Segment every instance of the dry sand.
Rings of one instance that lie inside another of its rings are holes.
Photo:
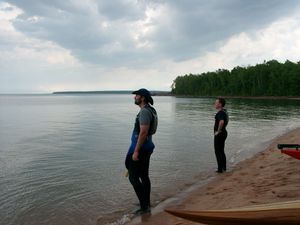
[[[275,139],[270,146],[253,157],[236,165],[232,171],[218,175],[217,177],[206,185],[193,190],[181,199],[167,203],[154,209],[152,215],[146,215],[134,219],[130,224],[165,225],[184,225],[199,224],[172,216],[162,211],[163,208],[171,208],[191,210],[216,209],[234,208],[237,207],[293,200],[300,200],[300,160],[295,159],[281,153],[277,148],[277,143],[283,143],[300,144],[300,127]]]

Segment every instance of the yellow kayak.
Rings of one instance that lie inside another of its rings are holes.
[[[213,210],[191,211],[179,210],[165,209],[165,211],[175,216],[186,219],[192,221],[210,225],[260,225],[300,225],[300,200],[293,201],[260,205],[248,207],[244,207],[232,209],[217,210]]]

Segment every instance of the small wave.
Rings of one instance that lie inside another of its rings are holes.
[[[123,225],[129,222],[131,221],[129,220],[131,220],[129,215],[123,215],[121,219],[120,217],[120,219],[116,221],[111,223],[107,223],[106,225]]]
[[[232,156],[229,160],[230,163],[234,164],[236,161],[236,156]]]

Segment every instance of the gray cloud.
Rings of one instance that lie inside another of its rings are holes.
[[[183,1],[179,0],[161,1],[131,1],[127,0],[105,1],[88,1],[84,4],[79,1],[63,1],[55,0],[51,1],[23,0],[10,0],[12,4],[22,9],[24,13],[13,22],[17,30],[29,36],[53,42],[69,50],[78,59],[92,63],[115,67],[122,66],[135,67],[148,64],[163,59],[170,59],[176,61],[186,60],[202,54],[209,49],[214,49],[221,43],[233,35],[245,31],[249,31],[261,28],[280,18],[293,13],[299,6],[299,1],[293,0],[235,0],[219,1],[215,0],[207,1],[191,0]],[[150,8],[158,10],[160,6],[164,7],[166,14],[152,18],[149,25],[153,28],[152,32],[140,35],[140,40],[151,44],[153,48],[137,48],[131,34],[137,33],[134,23],[146,19],[146,10]]]
[[[94,63],[110,65],[118,64],[123,65],[122,61],[130,62],[133,57],[139,57],[140,54],[138,49],[134,49],[133,43],[129,34],[128,23],[145,18],[145,4],[119,0],[112,3],[111,1],[93,2],[89,5],[77,5],[72,3],[72,1],[16,1],[12,0],[11,3],[22,9],[25,12],[14,21],[14,26],[20,31],[30,36],[41,39],[52,41],[67,49],[71,50],[72,54],[76,57],[82,60]],[[109,52],[111,47],[117,43],[122,50],[112,54]]]
[[[172,24],[166,24],[159,27],[160,28],[154,36],[155,41],[160,45],[159,49],[163,49],[162,51],[169,57],[174,59],[181,60],[192,58],[207,49],[213,49],[217,46],[218,42],[226,41],[231,36],[239,33],[259,29],[282,17],[286,16],[295,11],[299,5],[299,1],[282,1],[278,0],[272,1],[239,0],[219,1],[215,0],[211,1],[184,1],[176,0],[168,2],[173,20]],[[169,30],[169,36],[164,30]]]
[[[144,17],[144,12],[146,8],[146,4],[141,1],[132,1],[116,0],[114,1],[98,1],[97,5],[98,7],[99,14],[110,20],[117,20],[134,21],[140,19]]]

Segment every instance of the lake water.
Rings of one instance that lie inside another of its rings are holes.
[[[137,208],[137,200],[129,181],[124,176],[124,160],[128,147],[135,117],[139,109],[133,102],[133,95],[0,95],[0,224],[7,225],[80,225],[117,223],[121,224],[127,220],[130,213]],[[152,206],[179,192],[195,182],[213,176],[216,168],[216,163],[213,148],[212,128],[214,121],[214,99],[199,98],[154,97],[155,104],[159,117],[159,127],[154,139],[156,148],[151,160],[150,171],[152,183]],[[230,99],[226,105],[231,118],[228,127],[229,136],[226,145],[226,152],[230,165],[255,154],[258,149],[266,146],[273,137],[300,126],[300,100],[249,100]]]

